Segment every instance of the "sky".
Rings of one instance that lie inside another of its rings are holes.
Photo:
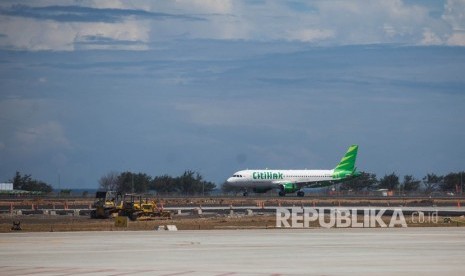
[[[0,1],[0,182],[7,181],[18,171],[47,182],[57,188],[98,188],[98,178],[110,172],[143,172],[153,176],[165,174],[176,176],[187,170],[199,171],[206,180],[220,184],[237,170],[249,168],[310,169],[332,169],[351,144],[359,144],[358,169],[381,176],[394,172],[401,176],[411,174],[420,179],[428,173],[444,174],[465,170],[465,0],[319,1],[216,0],[164,1],[112,1],[69,0],[65,1]]]

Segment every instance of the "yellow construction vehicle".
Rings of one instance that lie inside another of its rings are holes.
[[[100,218],[105,219],[110,218],[113,214],[119,211],[118,205],[122,203],[121,202],[122,197],[121,194],[114,191],[96,191],[96,200],[93,205],[93,209],[90,214],[90,218]]]
[[[145,199],[145,202],[142,195],[134,194],[126,194],[118,207],[118,216],[126,216],[132,221],[148,219],[158,218],[171,219],[172,217],[171,212],[158,208],[156,201]]]

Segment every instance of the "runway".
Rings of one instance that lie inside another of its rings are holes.
[[[72,232],[50,233],[8,233],[0,234],[0,275],[164,275],[210,276],[243,275],[417,275],[463,275],[465,271],[465,228],[415,228],[365,229],[349,228],[345,229],[267,230],[211,230],[207,231],[149,232]]]

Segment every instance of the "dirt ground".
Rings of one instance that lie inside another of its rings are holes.
[[[36,215],[21,216],[7,215],[0,216],[0,232],[10,232],[14,221],[20,221],[22,230],[28,232],[76,231],[111,231],[134,230],[155,230],[161,225],[176,225],[179,230],[197,230],[220,229],[260,228],[272,228],[275,224],[275,216],[219,216],[197,217],[190,216],[176,217],[170,220],[160,219],[137,221],[128,221],[127,228],[115,227],[115,219],[92,219],[82,216],[58,216]]]
[[[115,219],[92,219],[82,216],[59,216],[37,215],[18,216],[12,215],[0,215],[0,233],[12,232],[11,228],[14,221],[19,221],[23,232],[45,232],[78,231],[119,231],[154,230],[163,225],[175,225],[180,230],[198,230],[221,229],[264,229],[276,227],[276,218],[274,214],[248,216],[244,215],[212,215],[203,217],[195,216],[175,216],[169,220],[161,220],[161,219],[141,221],[129,221],[127,227],[115,227]],[[412,221],[412,217],[406,216],[405,218],[409,227],[460,227],[465,226],[465,217],[455,218],[448,222],[445,222],[443,217],[438,217],[434,220],[426,218],[424,222]],[[309,227],[321,227],[317,222],[311,222]],[[389,224],[390,217],[383,217],[383,221]],[[363,218],[359,217],[357,221],[363,221]]]

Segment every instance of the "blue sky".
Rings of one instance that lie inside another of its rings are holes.
[[[358,168],[382,176],[387,173],[412,174],[419,178],[430,172],[441,174],[464,169],[465,157],[465,93],[465,1],[222,1],[1,1],[0,10],[0,181],[7,181],[17,169],[56,186],[60,174],[61,187],[96,188],[99,177],[110,171],[139,171],[154,175],[167,174],[178,175],[187,169],[198,170],[207,179],[220,184],[236,170],[247,168],[333,168],[350,144],[360,144]]]

